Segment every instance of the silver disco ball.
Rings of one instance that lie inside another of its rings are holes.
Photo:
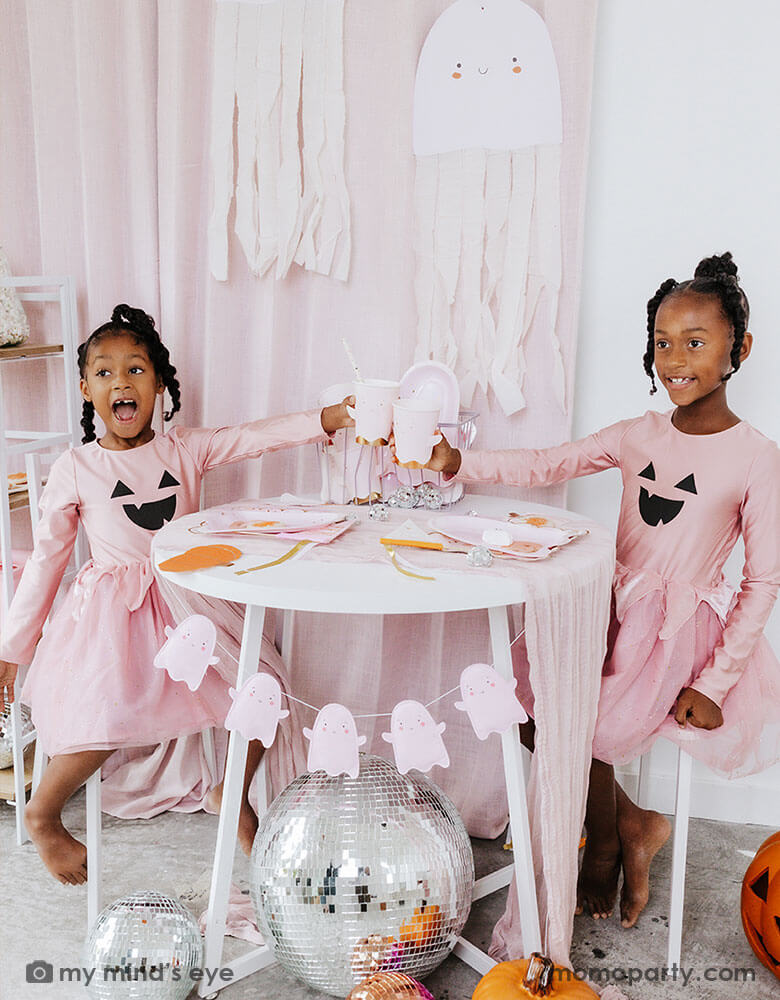
[[[251,892],[259,927],[279,963],[295,977],[314,988],[342,998],[371,974],[388,970],[420,978],[440,964],[452,950],[469,914],[474,878],[473,858],[467,832],[452,802],[419,771],[401,776],[394,766],[382,758],[361,754],[359,776],[329,778],[323,770],[299,776],[276,798],[261,821],[252,850]]]
[[[190,971],[202,968],[202,940],[197,922],[191,913],[178,901],[154,891],[141,891],[117,900],[100,913],[88,937],[84,961],[86,970],[95,970],[88,987],[92,996],[107,1000],[183,1000],[197,984]]]

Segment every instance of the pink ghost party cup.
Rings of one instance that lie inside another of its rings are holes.
[[[436,433],[439,419],[439,408],[427,401],[415,399],[401,399],[393,404],[393,431],[395,438],[396,457],[400,466],[415,469],[423,468],[430,459],[433,447],[442,439],[441,434]]]
[[[355,420],[355,437],[359,444],[376,446],[388,444],[393,420],[393,403],[399,398],[400,382],[376,379],[367,379],[363,381],[354,381],[353,387],[356,403],[354,408],[348,407],[348,411]]]

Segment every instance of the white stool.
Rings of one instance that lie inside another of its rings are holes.
[[[672,861],[667,960],[667,967],[680,966],[682,926],[685,885],[685,876],[690,808],[690,801],[693,760],[690,755],[678,748],[675,803],[675,814],[672,847]],[[638,803],[641,808],[647,808],[647,790],[649,773],[650,751],[640,759],[638,790]]]

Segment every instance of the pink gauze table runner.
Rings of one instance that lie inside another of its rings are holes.
[[[467,568],[465,555],[413,549],[398,550],[405,568],[433,576],[454,573],[463,574],[464,586],[478,586],[482,574],[523,578],[529,593],[525,606],[525,647],[514,663],[521,673],[526,660],[535,703],[536,739],[528,789],[531,834],[543,942],[547,954],[557,963],[568,964],[576,896],[578,845],[583,824],[590,755],[605,650],[614,560],[614,541],[605,528],[568,512],[507,500],[507,510],[542,513],[589,529],[589,534],[566,545],[546,560],[495,559],[489,568]],[[427,510],[392,510],[388,521],[370,521],[362,510],[360,522],[331,544],[307,547],[297,559],[359,564],[368,561],[389,561],[380,541],[409,518],[425,528],[435,515]],[[167,550],[180,541],[179,551],[214,541],[226,541],[262,562],[280,557],[295,543],[288,538],[196,535],[183,526],[178,533],[166,531]],[[499,960],[523,956],[515,890],[511,888],[506,912],[496,927],[490,953]],[[403,675],[394,679],[398,699],[408,696]],[[332,699],[343,697],[339,690],[340,677],[332,675]],[[393,706],[374,706],[360,705],[364,711],[389,711]],[[436,586],[409,579],[409,586]],[[467,506],[478,506],[477,498],[467,498]],[[345,507],[344,514],[355,514],[355,507]],[[473,801],[468,805],[477,811],[481,804]],[[437,771],[432,780],[443,784]],[[163,593],[171,585],[162,580]],[[458,766],[453,753],[453,771]]]

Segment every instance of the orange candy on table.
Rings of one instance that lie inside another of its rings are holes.
[[[749,943],[757,958],[780,980],[780,830],[767,839],[758,849],[744,876],[741,895],[741,912],[743,927]]]
[[[599,996],[584,982],[576,978],[571,970],[553,965],[551,960],[534,952],[530,958],[499,963],[478,982],[471,1000],[525,1000],[536,997],[548,997],[565,1000],[593,1000]]]

